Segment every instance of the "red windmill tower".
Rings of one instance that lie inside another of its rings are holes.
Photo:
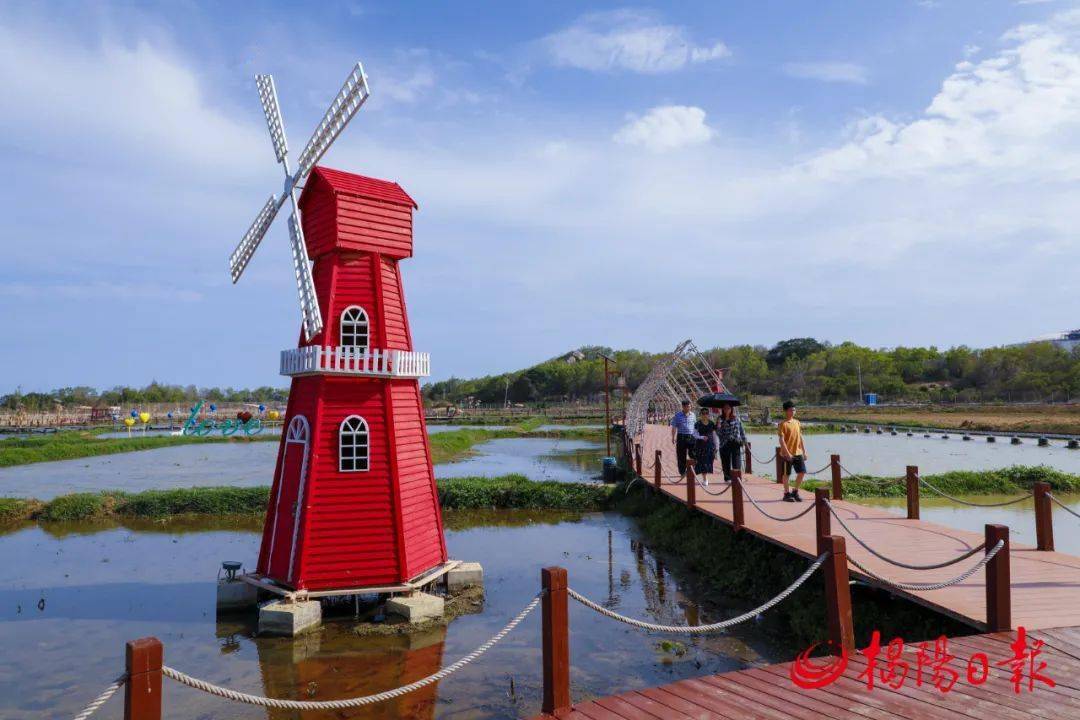
[[[291,200],[290,238],[304,324],[298,348],[281,353],[281,372],[292,380],[257,568],[263,579],[293,590],[346,591],[401,586],[445,564],[447,556],[418,379],[429,374],[429,355],[413,351],[398,262],[412,255],[412,214],[416,203],[398,184],[315,166],[319,159],[365,101],[369,91],[363,69],[358,63],[302,153],[295,173],[290,172],[287,145],[273,81],[270,75],[255,76],[277,158],[286,171],[284,192],[271,197],[229,260],[235,283],[285,200]],[[299,199],[295,189],[306,179]]]

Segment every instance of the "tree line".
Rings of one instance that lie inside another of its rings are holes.
[[[1080,396],[1080,347],[1069,352],[1049,342],[981,349],[960,346],[942,350],[935,347],[902,347],[879,350],[847,342],[835,345],[810,338],[793,338],[769,347],[745,345],[712,348],[702,352],[712,366],[725,369],[725,384],[738,393],[789,397],[812,403],[859,402],[861,393],[876,393],[882,401],[946,402],[1033,401],[1067,401]],[[623,372],[629,391],[635,390],[661,354],[594,346],[580,348],[581,359],[568,362],[565,356],[548,360],[525,370],[471,379],[454,378],[424,385],[424,397],[432,403],[502,403],[553,402],[595,399],[604,387],[602,354],[616,359],[612,368]]]
[[[194,385],[181,386],[152,382],[143,388],[120,386],[101,391],[89,386],[79,386],[60,388],[47,392],[11,393],[0,397],[0,408],[11,411],[44,412],[51,411],[59,404],[65,407],[84,406],[97,407],[120,406],[124,408],[173,403],[180,405],[188,405],[200,399],[212,402],[284,403],[288,398],[288,389],[265,386],[251,389],[217,388],[199,388]]]

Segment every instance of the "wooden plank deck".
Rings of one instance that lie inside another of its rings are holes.
[[[949,652],[957,658],[948,666],[961,674],[957,682],[947,694],[935,688],[930,670],[925,673],[922,684],[917,686],[915,649],[907,645],[903,658],[911,667],[904,683],[895,689],[876,676],[873,690],[867,690],[866,680],[858,677],[867,667],[865,657],[854,655],[840,678],[826,687],[808,690],[797,687],[790,678],[791,662],[680,681],[671,684],[579,703],[558,717],[562,720],[784,720],[792,719],[875,720],[902,718],[909,720],[942,720],[1004,718],[1013,720],[1080,717],[1080,628],[1066,628],[1029,633],[1028,644],[1039,638],[1046,643],[1038,660],[1048,663],[1043,673],[1057,684],[1052,688],[1039,682],[1029,691],[1025,680],[1020,693],[1015,692],[1007,667],[994,667],[994,663],[1013,656],[1009,645],[1015,638],[1016,632],[971,636],[950,641]],[[975,652],[984,652],[992,665],[986,683],[972,686],[966,679],[967,659]],[[884,650],[877,663],[884,668]],[[541,715],[539,719],[548,720],[553,716]]]
[[[1011,557],[1012,626],[1033,629],[1080,626],[1080,558],[1058,552],[1038,551],[1032,546],[1010,541]],[[832,501],[835,508],[855,533],[881,554],[909,563],[928,564],[953,558],[984,542],[984,535],[919,520],[911,520],[880,508],[873,508],[846,501]],[[985,572],[981,570],[956,586],[928,592],[892,591],[980,629],[986,630]],[[817,557],[814,511],[794,521],[783,522],[764,517],[749,501],[744,499],[745,531],[806,557]],[[887,579],[905,582],[934,582],[953,578],[979,560],[979,555],[939,570],[915,571],[902,569],[875,558],[848,535],[834,518],[831,533],[847,537],[847,553],[871,571]],[[782,503],[782,488],[771,479],[755,475],[743,478],[749,494],[770,513],[779,517],[791,517],[804,509],[814,496],[804,492],[806,503]],[[643,472],[646,481],[652,483],[652,467],[656,449],[662,450],[663,476],[673,478],[678,476],[669,427],[648,425],[642,439]],[[732,520],[731,491],[716,498],[699,488],[695,491],[697,508],[729,524]],[[685,503],[686,483],[670,484],[665,480],[661,490]],[[851,576],[872,584],[878,584],[851,566]],[[724,484],[711,476],[710,490],[717,492]],[[810,463],[811,469],[828,458],[820,454]]]

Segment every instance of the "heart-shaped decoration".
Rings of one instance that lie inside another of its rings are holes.
[[[237,413],[237,419],[238,419],[245,423],[249,421],[253,417],[251,412],[247,411],[241,411]]]

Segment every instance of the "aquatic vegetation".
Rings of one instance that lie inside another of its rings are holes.
[[[1012,495],[1030,492],[1034,482],[1048,482],[1054,491],[1065,493],[1080,492],[1080,475],[1066,473],[1044,465],[1036,466],[1015,466],[989,471],[956,471],[924,476],[925,480],[944,492],[954,495],[977,495],[981,494]],[[862,497],[906,497],[906,482],[904,477],[889,478],[865,476],[860,478],[844,477],[843,484],[845,496]],[[831,487],[831,480],[811,480],[806,483],[807,489]],[[932,491],[924,490],[930,496]]]
[[[439,464],[460,459],[468,455],[474,446],[494,439],[507,438],[552,438],[603,441],[603,431],[595,428],[581,428],[550,430],[536,430],[542,423],[542,419],[538,418],[513,428],[495,429],[467,428],[439,433],[430,436],[430,444],[434,463]]]
[[[495,478],[479,477],[469,477],[437,480],[440,504],[445,509],[521,508],[568,509],[583,511],[600,510],[609,507],[612,495],[612,486],[578,483],[567,483],[552,481],[532,481],[522,475],[514,474]]]

